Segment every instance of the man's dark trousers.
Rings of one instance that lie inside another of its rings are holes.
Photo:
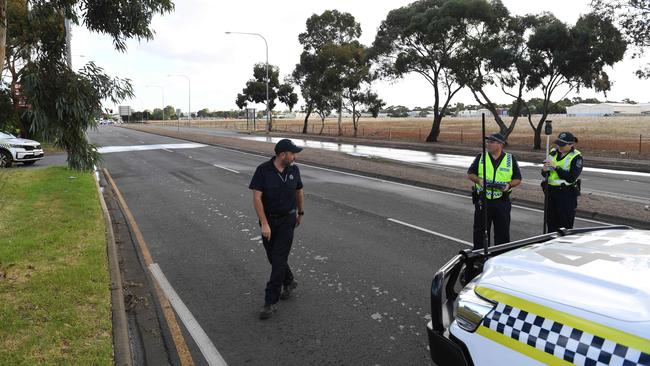
[[[491,228],[494,224],[494,240],[491,245],[496,245],[506,243],[510,241],[510,221],[511,203],[508,198],[501,198],[487,201],[488,238],[491,234]],[[475,203],[475,210],[473,230],[473,237],[474,249],[483,249],[484,226],[483,224],[484,220],[480,202]]]
[[[272,268],[270,277],[265,292],[265,304],[274,304],[278,302],[283,285],[287,285],[291,283],[294,278],[288,264],[288,258],[291,249],[296,221],[296,213],[278,217],[267,217],[271,231],[271,236],[270,241],[263,237],[263,244],[266,251],[267,257]]]
[[[577,195],[575,187],[551,187],[548,192],[547,223],[548,232],[554,232],[562,228],[570,229],[573,228],[577,205]]]

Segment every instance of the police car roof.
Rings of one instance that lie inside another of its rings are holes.
[[[644,333],[650,339],[650,251],[650,231],[634,230],[604,230],[561,237],[542,243],[528,246],[491,258],[487,263],[477,286],[487,287],[568,313],[587,318],[598,317],[600,322],[619,328],[626,328],[634,334]]]

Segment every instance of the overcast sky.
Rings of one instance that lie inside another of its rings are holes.
[[[191,110],[196,111],[206,107],[212,110],[225,110],[236,109],[235,98],[252,74],[253,64],[265,61],[264,41],[259,37],[238,35],[225,35],[226,31],[254,32],[263,34],[269,43],[269,63],[280,67],[281,78],[290,73],[299,59],[301,49],[297,35],[304,31],[306,19],[314,13],[319,14],[330,8],[351,13],[362,26],[361,42],[371,46],[378,27],[389,11],[408,4],[411,0],[380,0],[373,2],[341,0],[277,1],[243,0],[239,1],[177,0],[175,12],[153,18],[152,27],[156,34],[154,40],[147,42],[129,41],[127,53],[115,52],[110,38],[77,27],[73,29],[72,50],[73,67],[81,67],[83,63],[92,60],[112,75],[131,79],[135,90],[135,99],[121,103],[137,110],[158,108],[163,104],[161,88],[151,86],[164,86],[164,104],[188,111],[188,83],[185,78],[166,75],[181,74],[188,76],[191,82]],[[433,89],[421,76],[411,75],[396,82],[377,81],[373,84],[376,91],[389,105],[426,106],[433,104]],[[580,15],[589,12],[589,0],[502,0],[513,14],[523,14],[550,11],[563,21],[573,24]],[[636,79],[632,72],[641,63],[628,57],[608,71],[615,84],[608,96],[609,101],[627,98],[641,102],[650,102],[648,94],[648,82]],[[456,96],[452,103],[476,104],[469,92],[463,91]],[[569,96],[605,98],[585,89]],[[510,99],[495,91],[491,96],[493,100],[505,103]],[[275,109],[282,110],[287,108],[281,104]]]

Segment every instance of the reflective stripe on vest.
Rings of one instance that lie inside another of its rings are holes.
[[[557,169],[561,169],[565,171],[570,171],[571,163],[574,158],[581,155],[580,150],[574,149],[559,161],[557,159],[560,154],[559,151],[554,155],[552,156],[552,160],[556,165]],[[572,186],[576,184],[576,182],[570,183],[560,178],[555,169],[549,172],[548,183],[551,186],[562,186],[560,185]]]
[[[485,167],[487,177],[486,180],[486,184],[494,183],[503,184],[509,183],[512,181],[513,169],[512,155],[506,152],[505,155],[501,161],[495,174],[494,168],[492,163],[492,159],[487,159],[487,164]],[[501,190],[492,188],[486,188],[486,197],[489,199],[497,199],[502,197],[503,193]],[[483,156],[481,156],[478,166],[478,174],[479,178],[483,179],[483,165],[485,160]],[[475,184],[475,190],[480,193],[483,189],[481,184]]]

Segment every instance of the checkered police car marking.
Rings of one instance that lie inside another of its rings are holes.
[[[499,302],[496,308],[483,320],[483,326],[552,355],[556,357],[576,365],[592,365],[596,366],[615,365],[631,366],[642,365],[650,365],[650,355],[648,354],[572,327],[513,307]]]

